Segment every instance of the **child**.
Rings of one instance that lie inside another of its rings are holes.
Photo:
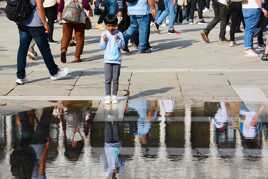
[[[118,25],[118,21],[117,17],[113,16],[107,16],[104,20],[106,27],[106,31],[102,33],[100,43],[100,48],[105,49],[104,54],[104,61],[105,83],[105,104],[113,103],[117,103],[117,97],[119,81],[120,72],[121,64],[121,53],[120,49],[123,49],[125,46],[123,35],[120,31],[117,30]],[[111,83],[113,80],[113,84],[112,97],[111,96]]]

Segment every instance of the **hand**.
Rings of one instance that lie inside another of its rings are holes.
[[[45,33],[49,33],[50,31],[50,29],[48,23],[46,23],[48,22],[44,23]]]
[[[89,17],[93,17],[93,10],[90,8],[88,11],[88,15]]]
[[[268,17],[268,11],[267,10],[263,8],[262,11],[265,17]]]
[[[117,13],[117,17],[120,22],[122,19],[122,12],[120,11]]]
[[[157,13],[156,8],[152,8],[151,11],[152,16],[155,17],[156,17]]]
[[[176,5],[176,0],[173,0],[173,5]]]
[[[104,34],[103,39],[106,43],[108,40],[107,36],[105,35]]]

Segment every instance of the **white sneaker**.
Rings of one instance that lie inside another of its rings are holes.
[[[246,53],[245,56],[250,57],[258,57],[258,54],[252,49],[248,49],[244,52]]]
[[[27,81],[27,79],[26,78],[22,79],[17,78],[16,83],[18,85],[24,85]]]
[[[110,104],[111,102],[111,96],[105,96],[104,99],[104,103],[106,104]]]
[[[113,95],[112,98],[112,104],[117,104],[118,102],[117,96]]]
[[[237,45],[235,41],[231,41],[229,44],[230,47],[235,47],[233,46]]]
[[[58,73],[53,76],[50,77],[50,79],[54,81],[55,80],[57,80],[62,79],[67,77],[69,72],[68,68],[65,68],[60,70],[59,69]]]
[[[207,8],[206,7],[203,11],[203,13],[208,12],[210,10]]]

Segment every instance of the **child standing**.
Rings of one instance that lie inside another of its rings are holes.
[[[119,82],[120,71],[121,65],[121,53],[120,49],[123,49],[125,46],[123,35],[118,29],[117,31],[118,25],[118,21],[117,17],[108,15],[104,20],[106,27],[107,30],[101,34],[100,47],[103,49],[105,49],[104,54],[104,62],[105,84],[105,95],[104,101],[106,104],[113,103],[117,103],[117,97]],[[111,83],[113,80],[113,84],[112,93],[111,92]]]

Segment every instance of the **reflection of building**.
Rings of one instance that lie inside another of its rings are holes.
[[[7,139],[6,138],[6,120],[4,116],[0,116],[0,162],[5,158],[6,144],[7,140],[6,142]]]

